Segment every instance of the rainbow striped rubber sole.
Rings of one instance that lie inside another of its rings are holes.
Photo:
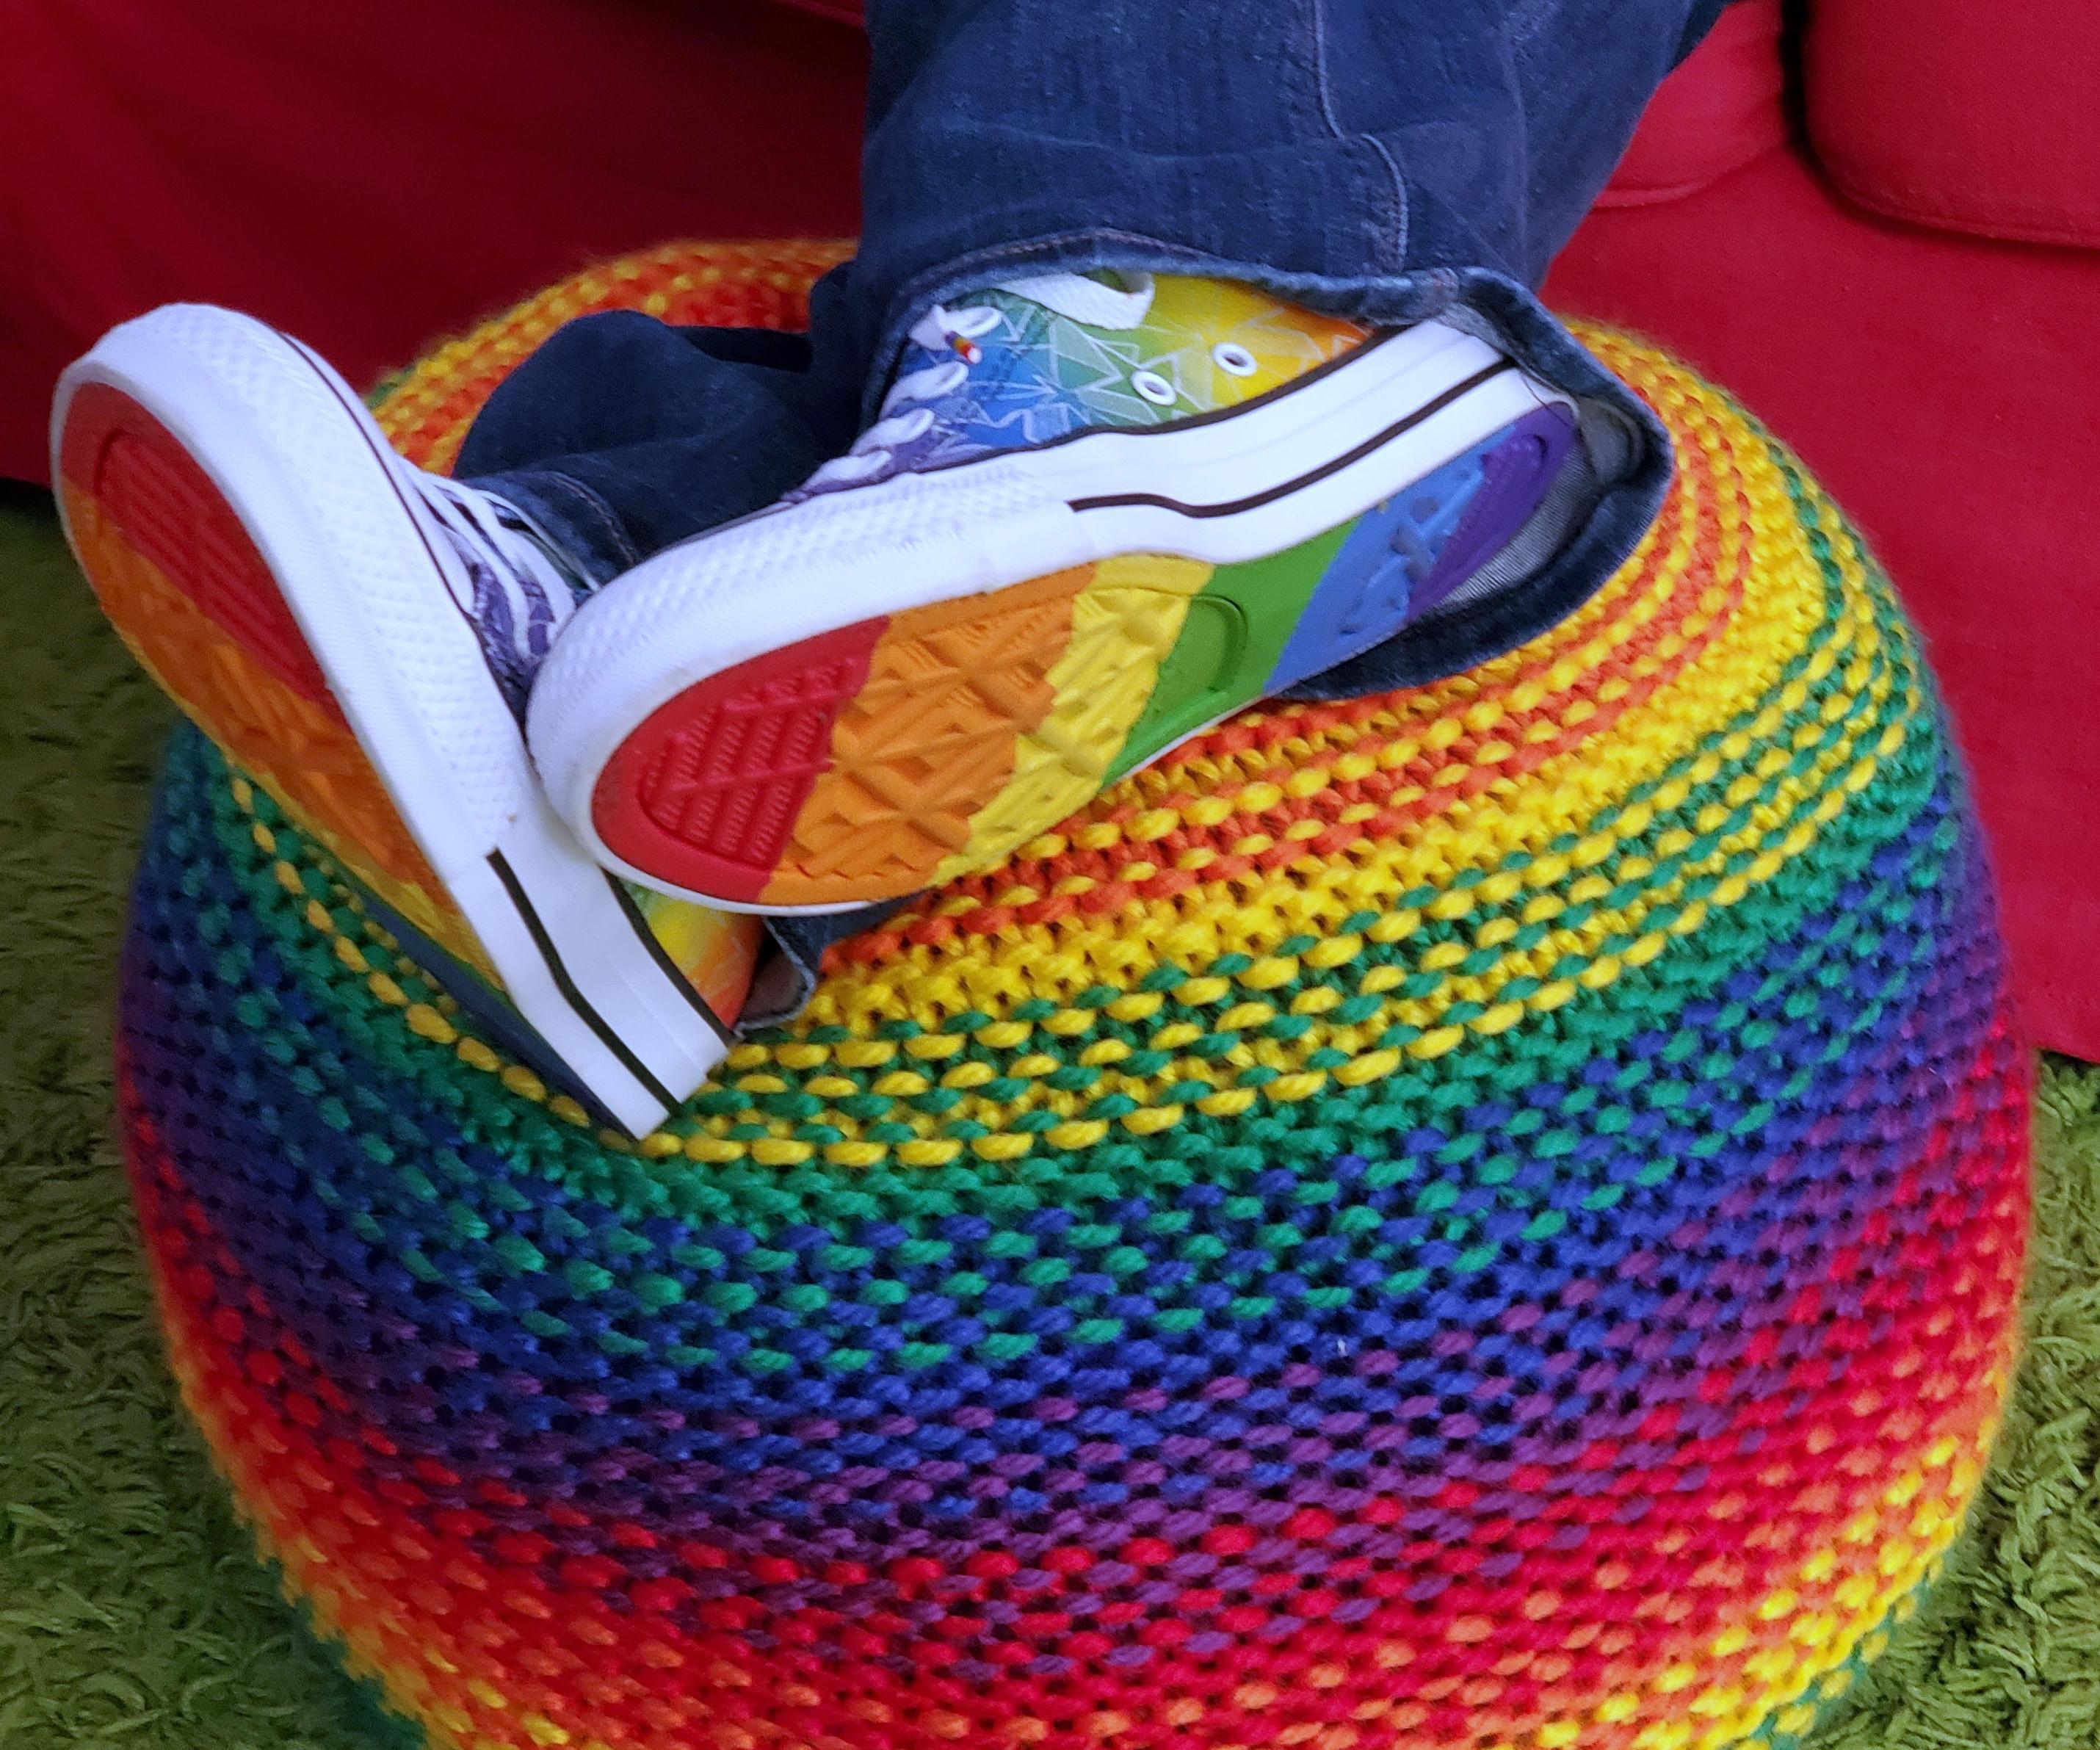
[[[605,764],[591,792],[592,822],[601,843],[626,864],[679,888],[735,905],[818,909],[876,901],[924,889],[994,864],[1090,801],[1102,788],[1221,718],[1383,642],[1446,600],[1538,509],[1573,441],[1573,422],[1558,409],[1540,409],[1347,523],[1269,558],[1224,566],[1154,553],[1120,555],[1000,589],[858,622],[741,662],[683,690],[645,718]]]
[[[75,392],[64,425],[57,481],[74,550],[105,614],[135,657],[178,705],[267,789],[369,890],[461,962],[496,981],[484,953],[443,899],[443,889],[366,758],[263,558],[222,493],[184,444],[127,394],[90,382]]]

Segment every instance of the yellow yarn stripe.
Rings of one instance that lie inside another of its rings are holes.
[[[1162,555],[1128,555],[1103,561],[1074,603],[1071,640],[1047,678],[1054,694],[1052,707],[1038,728],[1017,739],[1013,774],[998,795],[973,817],[968,842],[934,872],[936,886],[1004,857],[1029,838],[1043,819],[1061,819],[1092,799],[1151,696],[1160,665],[1180,635],[1189,601],[1207,582],[1213,568],[1197,562]]]

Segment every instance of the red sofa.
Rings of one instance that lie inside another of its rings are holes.
[[[1930,635],[1996,840],[2026,1022],[2036,1041],[2100,1058],[2100,721],[2086,706],[2100,603],[2091,585],[2100,520],[2100,376],[2089,335],[2100,309],[2100,111],[2087,89],[2100,55],[2100,9],[2060,7],[2026,23],[1974,0],[1811,0],[1806,29],[1782,48],[1777,0],[1744,0],[1657,98],[1612,189],[1557,265],[1547,293],[1559,306],[1630,325],[1665,340],[1726,382],[1798,449],[1867,529]],[[865,51],[845,0],[465,0],[312,10],[266,0],[0,0],[0,475],[41,478],[42,409],[56,371],[108,325],[170,298],[205,298],[249,307],[307,337],[358,378],[401,362],[426,341],[595,255],[680,236],[849,233]]]
[[[598,256],[686,236],[849,235],[854,231],[864,40],[856,28],[761,0],[380,0],[320,7],[247,0],[0,0],[0,476],[44,477],[44,413],[56,373],[109,325],[172,298],[201,299],[251,310],[309,339],[356,382],[406,362],[427,342]]]
[[[1865,531],[1924,627],[1970,758],[1997,860],[2024,1020],[2036,1042],[2100,1058],[2100,113],[2090,86],[2100,59],[2100,8],[1996,8],[1971,0],[1811,0],[1806,28],[1782,58],[1776,3],[1739,6],[1658,96],[1612,188],[1557,263],[1546,291],[1554,303],[1632,326],[1668,342],[1729,387],[1798,452]]]

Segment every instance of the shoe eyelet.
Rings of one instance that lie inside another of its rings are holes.
[[[1247,348],[1236,342],[1220,342],[1212,348],[1212,360],[1218,368],[1232,376],[1243,378],[1253,375],[1258,368],[1258,360]]]
[[[1177,393],[1171,383],[1158,373],[1148,369],[1140,369],[1132,373],[1129,382],[1139,396],[1151,404],[1162,407],[1173,404],[1177,399]]]

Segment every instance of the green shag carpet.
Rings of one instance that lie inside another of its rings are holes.
[[[109,634],[65,553],[46,498],[21,492],[0,500],[0,1750],[395,1750],[403,1736],[307,1635],[249,1551],[162,1365],[110,1118],[110,998],[126,885],[170,710]],[[2100,1746],[2100,1069],[2055,1062],[2042,1071],[2040,1159],[2026,1363],[1977,1516],[1930,1603],[1817,1741],[1832,1750],[2069,1750]]]

